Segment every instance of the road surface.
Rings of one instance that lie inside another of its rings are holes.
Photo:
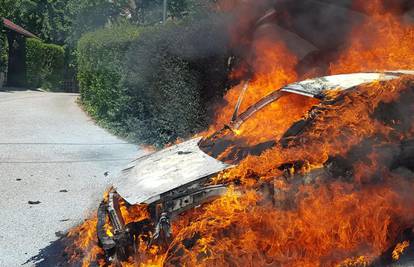
[[[31,91],[17,91],[15,92],[0,92],[0,186],[1,190],[0,201],[0,266],[19,266],[57,238],[55,233],[64,232],[87,217],[91,211],[95,210],[104,190],[111,182],[118,170],[132,159],[145,152],[138,149],[136,145],[129,144],[113,136],[96,125],[76,104],[77,94],[50,93]],[[105,177],[107,170],[110,174]],[[25,265],[32,266],[33,262]]]

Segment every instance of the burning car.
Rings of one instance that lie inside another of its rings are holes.
[[[414,71],[398,70],[378,73],[373,72],[336,75],[306,80],[288,85],[271,93],[238,115],[238,110],[245,94],[248,94],[248,81],[242,90],[233,116],[229,124],[222,129],[204,138],[198,137],[139,158],[130,163],[121,173],[117,183],[102,202],[98,210],[97,234],[99,242],[105,253],[107,261],[124,261],[136,253],[139,246],[150,247],[153,243],[166,249],[172,240],[172,228],[175,219],[188,210],[194,209],[223,195],[230,184],[212,179],[222,172],[234,168],[243,159],[251,155],[259,155],[276,145],[287,146],[298,136],[310,122],[316,118],[325,105],[335,106],[347,92],[358,90],[360,86],[375,82],[395,80],[407,75],[414,75]],[[271,104],[291,95],[295,95],[301,98],[311,98],[320,105],[316,108],[312,107],[302,114],[300,119],[287,126],[285,133],[277,140],[264,140],[259,143],[246,145],[243,142],[243,132],[239,132],[240,127],[254,116],[258,116]],[[398,161],[405,166],[412,167],[413,141],[403,149]],[[259,189],[269,195],[278,194],[271,186],[264,186]],[[295,163],[290,163],[279,167],[288,171],[296,168]],[[138,211],[139,218],[130,218],[128,210]],[[333,159],[329,164],[336,164]]]

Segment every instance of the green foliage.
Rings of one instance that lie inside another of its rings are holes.
[[[127,4],[129,0],[118,0],[114,1],[104,0],[0,0],[0,17],[4,17],[9,19],[33,33],[47,43],[53,43],[61,45],[65,48],[65,69],[64,74],[66,79],[72,79],[76,70],[75,50],[77,42],[82,34],[105,26],[118,20]]]
[[[20,25],[37,35],[41,39],[46,41],[59,44],[70,43],[75,44],[81,34],[102,27],[110,21],[120,15],[128,0],[119,0],[115,1],[101,0],[0,0],[0,16],[7,18]]]
[[[5,17],[22,26],[33,33],[46,42],[59,44],[74,48],[82,34],[92,31],[123,19],[142,25],[151,25],[159,23],[162,20],[163,0],[118,0],[114,1],[106,0],[0,0],[0,17]],[[168,0],[168,16],[171,18],[181,18],[187,14],[191,14],[199,10],[201,6],[205,7],[215,0]]]
[[[0,32],[0,72],[5,72],[7,68],[8,60],[8,46],[7,41],[5,35]]]
[[[66,4],[65,1],[57,0],[52,1],[48,0],[0,0],[0,16],[7,18],[20,25],[38,36],[44,40],[51,42],[63,44],[66,27],[65,22],[65,8]]]
[[[62,78],[63,64],[65,77],[71,76],[76,70],[81,90],[81,99],[87,111],[101,121],[141,141],[161,145],[173,141],[177,138],[187,136],[202,128],[206,123],[205,113],[207,102],[218,92],[225,88],[226,74],[226,45],[217,31],[217,25],[205,23],[206,8],[215,0],[168,0],[168,24],[160,26],[164,0],[0,0],[0,16],[8,18],[32,32],[46,42],[62,44],[65,50],[64,55],[61,47],[46,44],[34,39],[27,40],[27,73],[30,86],[37,87],[57,88]],[[143,29],[143,25],[159,25]],[[132,23],[141,27],[133,26],[127,23]],[[210,23],[215,19],[207,19]]]
[[[127,21],[142,25],[151,25],[159,23],[162,18],[162,6],[163,0],[118,0],[114,1],[106,0],[0,0],[0,17],[5,17],[22,26],[36,35],[41,39],[48,43],[52,43],[63,45],[66,51],[66,64],[65,76],[71,76],[76,70],[75,49],[78,41],[83,34],[101,28],[105,27],[120,21]],[[196,2],[205,2],[205,0],[168,0],[168,13],[170,18],[182,18],[183,14],[187,14],[195,9],[193,3]]]
[[[158,24],[162,21],[163,13],[163,4],[164,0],[132,0],[128,2],[129,4],[124,6],[124,10],[131,15],[130,21],[142,26],[145,25],[153,25]],[[167,14],[168,20],[179,20],[185,17],[194,15],[198,15],[204,11],[205,11],[215,3],[215,0],[168,0]]]
[[[130,109],[132,116],[127,116],[127,131],[137,140],[161,146],[174,141],[178,138],[186,137],[197,132],[205,126],[205,111],[201,95],[200,73],[192,69],[190,62],[170,52],[169,47],[173,40],[165,38],[164,32],[169,32],[163,27],[156,27],[146,29],[131,47],[127,54],[125,68],[126,78],[124,83],[132,103],[137,104],[138,109],[132,105]]]
[[[115,1],[101,0],[68,0],[66,6],[66,16],[69,23],[70,30],[66,41],[68,45],[75,46],[77,42],[83,34],[103,27],[109,24],[116,22],[118,18],[122,15],[122,11],[128,6],[128,0],[119,0]]]
[[[211,20],[200,22],[182,25],[169,24],[146,28],[122,25],[100,30],[84,35],[78,43],[78,79],[80,83],[81,99],[87,111],[100,121],[137,141],[161,146],[174,141],[178,138],[187,137],[206,127],[206,107],[214,94],[220,94],[225,87],[226,77],[226,39],[219,33],[223,30]]]
[[[26,54],[27,76],[27,85],[33,88],[41,87],[47,89],[55,90],[60,88],[63,77],[64,61],[65,53],[63,47],[57,45],[44,43],[37,39],[31,38],[26,40]]]
[[[122,68],[124,56],[132,41],[138,38],[140,30],[137,27],[129,25],[117,25],[112,28],[106,29],[101,29],[84,35],[79,41],[77,50],[78,72],[78,78],[80,85],[81,99],[89,113],[96,117],[107,121],[114,122],[121,120],[121,108],[124,103],[125,99],[120,82],[124,72]]]

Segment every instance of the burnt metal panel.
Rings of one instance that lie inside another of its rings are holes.
[[[399,74],[403,74],[405,71],[394,71],[396,72],[372,73],[365,73],[343,74],[321,77],[322,78],[311,79],[291,84],[286,86],[281,89],[281,91],[286,92],[298,94],[310,97],[315,97],[322,94],[326,91],[331,90],[341,90],[341,91],[349,89],[359,85],[370,83],[376,81],[383,81],[395,79],[399,77]],[[409,74],[406,70],[407,74]]]
[[[131,205],[143,203],[149,204],[159,200],[161,194],[219,172],[232,166],[222,162],[206,154],[198,147],[198,143],[202,138],[196,138],[170,147],[141,158],[134,162],[126,169],[122,172],[118,184],[114,185],[117,192]]]

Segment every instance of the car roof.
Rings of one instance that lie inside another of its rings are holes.
[[[282,88],[280,91],[293,93],[311,97],[315,97],[320,95],[326,92],[324,91],[337,89],[338,90],[346,90],[362,84],[368,83],[379,80],[379,81],[383,81],[395,79],[404,74],[409,74],[414,75],[414,71],[402,70],[397,71],[375,72],[344,74],[334,75],[311,79],[306,80],[288,85]]]
[[[238,115],[231,121],[230,125],[233,129],[237,129],[254,114],[258,112],[270,104],[276,101],[286,93],[291,93],[308,97],[317,98],[323,97],[323,96],[326,91],[335,90],[345,91],[359,85],[369,83],[375,81],[383,81],[395,79],[403,75],[414,75],[414,71],[406,70],[395,70],[397,71],[374,72],[343,74],[334,75],[311,79],[293,83],[277,89],[254,104],[248,107],[245,111]]]
[[[222,162],[208,155],[199,148],[198,143],[203,138],[199,137],[167,148],[154,153],[143,156],[130,163],[128,167],[121,171],[118,182],[113,185],[117,192],[131,205],[146,203],[144,204],[150,204],[159,200],[162,194],[204,178],[215,174],[233,166]],[[379,79],[383,81],[395,79],[404,74],[414,75],[414,71],[408,71],[403,70],[380,73],[360,73],[329,76],[302,81],[285,86],[280,91],[302,95],[309,97],[314,97],[328,90],[346,90],[362,84],[369,83]]]

